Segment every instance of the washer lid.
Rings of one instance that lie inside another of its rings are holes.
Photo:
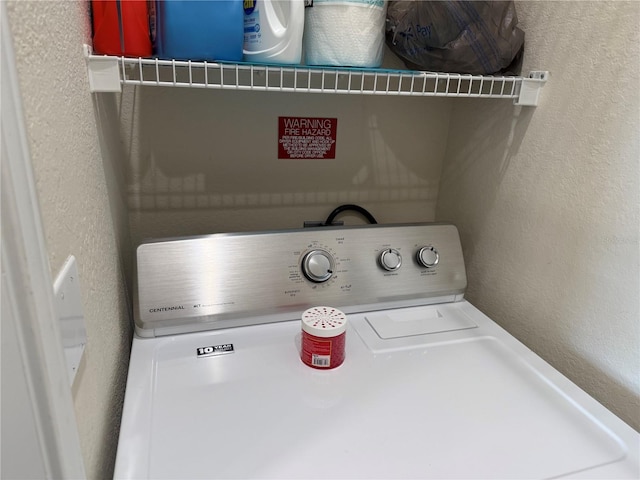
[[[340,368],[328,371],[312,370],[299,359],[296,339],[300,334],[300,321],[275,323],[154,339],[134,339],[114,478],[156,480],[234,478],[289,479],[445,479],[577,478],[639,478],[640,436],[553,369],[479,313],[466,310],[478,328],[386,340],[393,343],[403,341],[406,348],[375,355],[358,334],[366,327],[374,333],[363,314],[350,314],[346,343],[346,360]],[[198,348],[234,346],[233,354],[198,357]]]
[[[320,338],[334,337],[341,334],[346,330],[347,320],[346,315],[341,311],[333,307],[321,306],[313,307],[302,313],[302,329],[309,334]]]

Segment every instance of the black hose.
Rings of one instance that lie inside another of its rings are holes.
[[[330,213],[326,220],[324,224],[326,226],[332,225],[337,215],[345,211],[351,210],[359,213],[368,220],[370,224],[376,224],[378,223],[371,213],[362,207],[358,205],[352,204],[346,204],[337,207]]]

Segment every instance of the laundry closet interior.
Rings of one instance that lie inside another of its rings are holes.
[[[633,427],[639,429],[638,230],[639,215],[638,138],[638,4],[631,2],[517,2],[519,25],[526,32],[522,76],[512,80],[484,77],[474,80],[458,75],[415,76],[387,49],[383,69],[369,71],[230,65],[209,67],[206,75],[200,65],[143,63],[137,59],[102,59],[91,51],[86,5],[79,2],[10,2],[8,9],[33,165],[52,273],[54,278],[69,254],[77,256],[88,340],[80,369],[73,386],[73,397],[87,475],[112,471],[132,334],[131,303],[135,271],[135,247],[145,240],[219,233],[302,228],[304,221],[322,221],[339,204],[358,204],[368,209],[380,223],[451,222],[459,229],[468,277],[466,297],[496,322]],[[278,158],[280,118],[335,119],[335,158]],[[345,224],[364,224],[359,215],[343,214]]]

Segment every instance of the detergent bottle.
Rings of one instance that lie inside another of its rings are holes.
[[[157,0],[156,36],[155,41],[156,54],[159,58],[204,61],[241,61],[243,54],[243,0]]]
[[[304,28],[304,0],[244,0],[244,38],[243,57],[245,61],[256,63],[291,64],[300,64],[302,55],[302,40]]]
[[[97,53],[111,55],[121,55],[133,57],[150,57],[152,53],[152,47],[149,23],[149,13],[147,1],[143,0],[92,0],[91,5],[93,50]]]

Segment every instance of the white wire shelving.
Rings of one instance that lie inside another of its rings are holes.
[[[238,63],[221,63],[93,55],[89,46],[85,46],[91,92],[118,92],[125,85],[201,88],[230,90],[341,94],[484,98],[512,99],[517,105],[534,106],[538,104],[539,94],[548,77],[548,72],[543,71],[531,72],[528,78],[511,76],[482,76],[403,70],[371,69],[265,65]]]

